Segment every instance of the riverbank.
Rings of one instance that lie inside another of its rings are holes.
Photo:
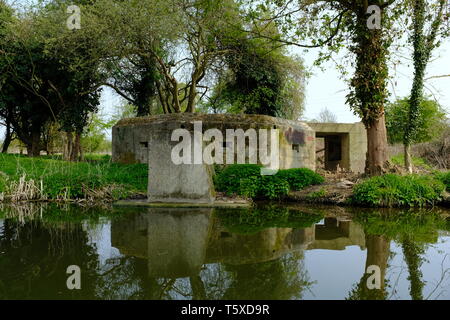
[[[79,202],[88,201],[101,201],[110,202],[123,199],[145,196],[147,191],[148,169],[146,165],[139,164],[133,165],[125,165],[112,163],[110,157],[88,156],[84,162],[67,162],[54,157],[29,158],[24,156],[0,154],[0,202],[41,201]]]
[[[347,180],[345,180],[338,182],[329,182],[322,185],[315,186],[311,186],[303,190],[290,192],[283,200],[290,203],[302,203],[322,205],[341,206],[355,206],[351,201],[355,184]],[[436,205],[450,208],[450,192],[444,192],[441,197],[441,200],[437,201]]]
[[[365,178],[361,175],[348,174],[334,175],[327,176],[325,183],[318,185],[309,186],[299,191],[292,191],[282,200],[293,203],[306,203],[320,205],[319,204],[341,206],[384,207],[424,207],[437,206],[450,207],[450,173],[430,173],[422,175],[403,175],[389,174],[384,176],[371,178]]]
[[[226,168],[217,168],[215,179],[218,201],[244,200],[284,202],[289,203],[365,207],[420,207],[441,206],[450,207],[450,173],[441,173],[431,172],[419,175],[406,175],[392,174],[368,179],[360,175],[345,173],[331,173],[323,172],[319,174],[307,169],[280,170],[275,176],[260,176],[260,167],[253,165],[233,165]],[[148,165],[137,164],[131,165],[112,163],[109,156],[87,156],[84,162],[67,162],[55,157],[28,158],[24,156],[0,154],[0,202],[70,202],[109,203],[121,200],[146,199],[148,180]]]
[[[448,206],[450,202],[449,192],[450,188],[450,172],[427,171],[420,174],[390,173],[381,176],[369,177],[359,174],[341,172],[335,173],[323,171],[315,172],[308,169],[299,169],[279,170],[274,176],[261,176],[257,165],[231,165],[223,169],[219,169],[216,173],[215,182],[216,190],[223,192],[228,196],[235,195],[246,197],[257,201],[271,200],[281,202],[286,202],[320,204],[362,207],[431,207],[439,205]]]

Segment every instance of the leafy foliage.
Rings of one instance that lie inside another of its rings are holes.
[[[243,164],[238,165],[230,165],[215,175],[215,179],[216,187],[218,191],[226,192],[228,194],[237,194],[252,198],[256,198],[275,199],[280,198],[288,194],[290,190],[300,190],[310,185],[319,184],[324,182],[324,178],[311,170],[305,168],[299,169],[280,170],[276,175],[270,176],[261,176],[261,167],[257,165]]]
[[[215,182],[217,190],[229,193],[229,194],[236,193],[240,193],[241,185],[241,180],[245,179],[249,179],[249,181],[243,184],[249,184],[252,179],[256,184],[260,176],[261,167],[257,165],[247,164],[237,164],[228,166],[220,172],[215,176]],[[246,189],[249,187],[247,185]]]
[[[273,176],[261,176],[259,185],[258,194],[261,197],[266,198],[271,200],[275,199],[280,198],[288,194],[290,190],[289,187],[289,183],[285,180],[278,177],[275,175]]]
[[[320,175],[309,169],[305,168],[295,168],[291,169],[281,170],[275,175],[282,179],[287,181],[291,190],[298,191],[303,189],[308,186],[312,185],[316,185],[324,183],[325,179]]]
[[[441,135],[446,126],[446,113],[439,104],[434,100],[425,98],[421,100],[418,111],[417,128],[411,136],[411,143],[420,143],[427,142]],[[403,143],[404,141],[405,131],[410,130],[409,121],[409,115],[410,103],[409,98],[403,98],[391,103],[386,106],[386,124],[388,132],[388,138],[390,143]]]
[[[225,57],[228,68],[221,72],[219,81],[213,89],[213,94],[203,106],[207,111],[255,114],[262,114],[296,120],[300,117],[304,107],[304,88],[306,75],[302,59],[296,56],[288,56],[286,50],[275,46],[272,41],[257,39],[249,39],[242,35],[240,39],[224,46],[230,53]]]
[[[441,195],[445,188],[444,184],[433,176],[427,176],[413,175],[401,176],[393,174],[389,174],[381,176],[373,177],[359,184],[354,188],[351,202],[354,204],[372,207],[374,206],[389,207],[421,207],[434,204],[441,199]]]
[[[78,34],[69,31],[62,23],[56,23],[55,17],[61,18],[63,12],[55,1],[47,6],[31,9],[18,16],[7,24],[7,31],[3,40],[0,44],[0,69],[6,73],[6,79],[3,84],[0,93],[0,114],[8,118],[20,140],[27,145],[33,156],[37,156],[44,149],[42,141],[45,127],[48,123],[57,122],[63,131],[81,133],[88,120],[90,113],[96,112],[100,102],[100,95],[98,66],[98,60],[90,59],[92,39],[88,37],[78,40],[77,45],[69,48],[63,47],[56,49],[52,46],[55,42],[62,43],[63,36]]]
[[[447,191],[449,191],[450,193],[450,171],[449,171],[445,173],[437,173],[437,178],[445,184]]]

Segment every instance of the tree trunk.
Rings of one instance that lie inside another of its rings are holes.
[[[355,54],[356,58],[355,72],[350,84],[351,86],[351,92],[347,97],[347,101],[353,109],[358,111],[362,116],[362,120],[367,130],[367,149],[366,166],[365,170],[367,175],[380,175],[384,173],[388,158],[387,155],[387,135],[385,123],[384,105],[388,97],[387,81],[389,77],[388,71],[387,60],[388,48],[389,44],[383,35],[383,31],[376,29],[372,30],[367,27],[367,2],[355,1],[354,5],[357,16],[357,21],[355,27],[353,40],[356,44],[350,47],[351,52]]]
[[[381,286],[379,290],[370,290],[369,296],[371,295],[374,297],[385,299],[386,296],[385,279],[388,262],[390,251],[390,241],[387,237],[383,236],[375,235],[367,235],[366,238],[367,253],[366,262],[366,271],[369,266],[376,266],[380,268],[381,275],[380,284]]]
[[[200,276],[198,274],[197,276],[193,276],[189,278],[190,283],[192,290],[194,300],[204,300],[207,298],[204,284]]]
[[[188,103],[186,111],[188,113],[194,113],[195,109],[195,102],[197,95],[197,88],[196,84],[197,78],[195,77],[193,77],[191,86],[190,87],[189,94]]]
[[[77,161],[81,160],[81,133],[76,132],[75,137],[73,152],[71,161]]]
[[[66,132],[66,138],[64,152],[64,160],[69,161],[79,161],[82,157],[81,137],[81,133]]]
[[[404,145],[404,161],[405,167],[409,173],[413,173],[413,167],[411,153],[411,147],[409,144],[405,144],[407,145]]]
[[[5,137],[2,148],[2,153],[7,153],[9,147],[12,141],[12,137],[13,133],[12,134],[11,126],[9,122],[7,122],[6,125],[6,130]]]
[[[32,130],[31,137],[31,145],[27,146],[27,150],[29,158],[30,157],[38,157],[40,156],[41,146],[41,137],[40,126],[39,128],[35,128]],[[36,124],[35,127],[39,127]]]
[[[80,133],[80,137],[79,152],[79,160],[82,161],[84,160],[84,152],[83,148],[81,144],[81,135]]]
[[[27,152],[27,156],[30,157],[32,156],[32,146],[31,144],[26,146]]]
[[[64,160],[69,161],[71,161],[71,157],[73,150],[72,152],[73,146],[73,139],[72,132],[66,132],[66,136],[64,150],[64,154],[63,156]]]
[[[367,137],[368,147],[366,161],[366,173],[371,176],[376,175],[380,175],[384,173],[386,164],[388,160],[387,149],[387,135],[385,122],[385,118],[384,114],[373,122],[371,126],[367,128]]]

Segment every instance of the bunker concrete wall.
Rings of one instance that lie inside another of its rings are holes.
[[[193,121],[201,121],[203,125],[203,132],[209,129],[216,128],[223,132],[225,138],[227,129],[241,129],[245,131],[251,128],[256,130],[273,128],[279,130],[280,140],[280,169],[305,167],[315,170],[315,139],[314,132],[306,123],[259,115],[234,115],[210,114],[206,115],[196,114],[171,114],[121,120],[113,128],[112,136],[113,140],[112,151],[113,162],[126,163],[148,163],[149,155],[154,147],[149,141],[156,142],[153,138],[156,132],[171,132],[179,128],[184,128],[193,131]]]
[[[156,129],[151,132],[148,138],[149,149],[148,156],[149,173],[148,194],[148,200],[151,202],[168,202],[187,203],[191,202],[200,203],[212,203],[215,198],[215,192],[212,177],[212,168],[205,164],[188,164],[178,165],[174,164],[171,158],[172,147],[177,143],[171,142],[171,130]]]
[[[365,165],[367,149],[367,133],[363,124],[359,122],[359,123],[346,124],[340,123],[307,123],[315,132],[317,137],[336,134],[337,135],[345,135],[342,147],[343,151],[342,158],[342,162],[347,169],[353,172],[359,173],[363,173],[365,169]]]

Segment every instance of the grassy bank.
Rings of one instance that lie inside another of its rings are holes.
[[[407,175],[403,176],[392,174],[385,175],[371,178],[357,185],[353,191],[353,195],[350,200],[351,204],[373,207],[417,207],[432,206],[439,203],[446,188],[444,184],[440,179],[433,175]]]
[[[30,158],[22,156],[0,154],[0,200],[7,201],[54,200],[66,201],[71,200],[114,200],[123,199],[139,193],[145,193],[147,188],[148,170],[146,165],[125,165],[112,163],[109,157],[105,156],[88,157],[86,162],[68,162],[55,158],[48,157],[36,158]]]

